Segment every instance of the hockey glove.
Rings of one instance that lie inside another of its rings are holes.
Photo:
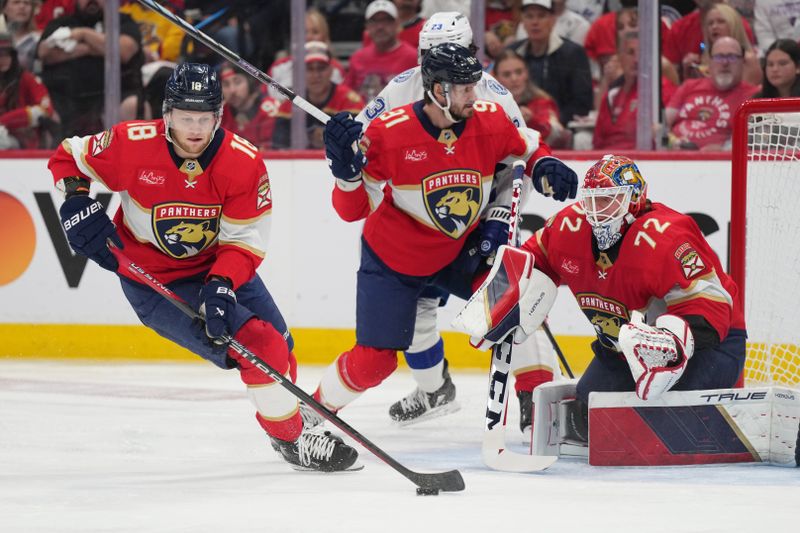
[[[561,161],[554,157],[543,157],[536,162],[533,171],[533,183],[534,187],[537,191],[545,196],[551,196],[558,201],[563,201],[569,198],[575,198],[577,193],[578,181],[576,173]]]
[[[502,245],[508,243],[509,224],[511,216],[510,209],[506,207],[494,207],[488,210],[486,218],[483,223],[481,231],[481,237],[479,245],[479,252],[481,256],[487,257],[494,256],[498,248]]]
[[[98,201],[84,194],[70,196],[60,207],[60,217],[68,241],[73,250],[99,264],[102,268],[115,272],[118,268],[118,262],[109,250],[106,243],[107,239],[111,239],[118,248],[124,248],[117,233],[116,228],[106,213],[103,205]]]
[[[358,181],[361,177],[361,170],[367,161],[363,153],[357,148],[352,147],[358,142],[361,135],[362,124],[356,121],[346,112],[340,112],[331,118],[326,125],[323,137],[325,145],[327,163],[336,178],[347,181]]]
[[[234,312],[236,304],[236,296],[232,288],[232,283],[224,278],[214,277],[206,282],[201,291],[201,301],[200,314],[205,315],[205,326],[206,334],[213,343],[218,345],[225,344],[221,337],[233,333]]]

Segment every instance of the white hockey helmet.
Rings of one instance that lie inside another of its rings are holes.
[[[473,42],[473,33],[469,21],[466,16],[458,12],[436,12],[425,23],[419,35],[418,56],[419,62],[424,53],[432,47],[438,44],[447,43],[455,43],[469,49]]]

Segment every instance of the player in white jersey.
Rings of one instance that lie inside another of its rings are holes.
[[[455,401],[455,387],[450,378],[444,353],[443,342],[437,328],[437,309],[447,301],[448,294],[432,288],[418,300],[415,330],[412,344],[404,354],[419,388],[390,407],[390,418],[401,424],[408,424],[457,410],[459,405]],[[520,402],[520,429],[527,434],[531,421],[531,393],[533,388],[542,382],[551,380],[556,366],[554,352],[541,330],[514,351],[513,371],[518,381],[517,392]],[[418,66],[397,75],[355,118],[366,126],[381,114],[404,105],[423,99],[422,69]],[[432,46],[451,41],[468,48],[473,47],[473,34],[468,19],[458,12],[439,12],[427,20],[419,36],[419,58]],[[493,253],[500,244],[505,244],[507,223],[510,218],[511,171],[501,171],[496,175],[497,184],[495,198],[489,205],[484,223],[496,231],[484,229],[484,239],[480,248],[489,247]],[[526,127],[519,108],[510,92],[491,75],[485,72],[475,88],[477,99],[499,103],[517,127],[526,130],[526,134],[538,137],[538,133]],[[531,187],[526,182],[522,197],[522,206]]]

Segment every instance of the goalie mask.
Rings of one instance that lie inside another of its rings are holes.
[[[645,207],[647,186],[645,181],[635,163],[627,157],[610,155],[606,155],[587,171],[581,191],[581,203],[600,250],[607,250],[616,244],[622,236],[625,224],[630,225]]]

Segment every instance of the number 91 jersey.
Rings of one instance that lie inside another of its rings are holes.
[[[593,244],[592,230],[579,203],[564,208],[522,246],[535,255],[535,268],[544,272],[557,284],[567,285],[597,333],[598,340],[607,348],[619,351],[617,344],[620,327],[629,321],[633,310],[644,312],[650,324],[660,315],[668,312],[678,316],[698,315],[704,317],[723,340],[731,328],[745,329],[744,319],[738,287],[724,271],[717,256],[710,247],[692,218],[655,202],[628,227],[620,241],[605,252],[600,252]]]
[[[265,253],[272,203],[269,179],[262,157],[257,148],[246,140],[221,128],[217,130],[209,145],[198,159],[182,159],[176,155],[171,143],[166,140],[163,120],[123,122],[106,131],[91,136],[70,138],[63,141],[50,161],[49,166],[58,187],[65,177],[76,176],[103,183],[109,190],[119,192],[121,205],[114,219],[127,256],[166,283],[205,272],[230,278],[236,288],[252,278]]]

